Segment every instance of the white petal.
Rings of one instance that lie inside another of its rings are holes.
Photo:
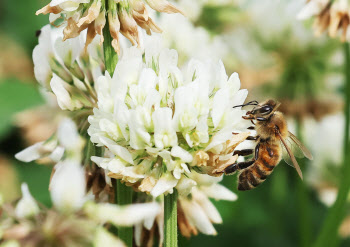
[[[329,1],[330,0],[324,0],[318,1],[312,0],[314,1],[309,1],[302,9],[298,14],[297,17],[297,19],[301,20],[305,20],[310,18],[315,15],[318,15],[326,5]]]
[[[199,191],[195,189],[192,193],[193,199],[194,200],[201,206],[203,210],[206,214],[210,220],[212,222],[216,224],[220,224],[222,223],[222,219],[218,211],[214,205],[211,202],[206,195]]]
[[[62,110],[74,110],[75,108],[70,95],[63,85],[64,83],[64,81],[55,74],[53,74],[53,76],[50,82],[50,85],[53,92],[56,96],[57,98],[58,104]]]
[[[123,241],[118,238],[105,229],[105,228],[101,226],[96,230],[93,247],[126,247],[126,246]]]
[[[161,148],[177,145],[177,137],[175,129],[173,128],[172,119],[172,111],[169,107],[165,107],[163,108],[159,108],[154,111],[152,115],[152,118],[154,126],[154,135],[155,143],[156,147]]]
[[[60,145],[67,149],[68,150],[76,150],[80,152],[84,142],[83,140],[78,133],[78,130],[75,123],[70,119],[68,118],[64,118],[58,127],[57,134]]]
[[[149,217],[153,217],[159,213],[160,207],[157,203],[145,203],[135,204],[123,206],[113,205],[115,204],[102,203],[98,204],[92,203],[87,204],[84,208],[85,212],[91,217],[97,220],[102,223],[109,222],[117,226],[131,226],[140,223]]]
[[[116,144],[116,143],[105,137],[100,137],[100,141],[106,146],[107,146],[110,151],[114,154],[118,156],[122,159],[131,164],[135,164],[134,163],[131,153],[126,148]]]
[[[238,73],[234,72],[236,73],[233,73],[230,77],[228,81],[229,86],[231,90],[231,92],[230,92],[232,95],[236,93],[240,88],[241,85]]]
[[[30,193],[28,188],[27,184],[23,183],[21,186],[22,193],[22,197],[18,203],[15,209],[15,215],[19,218],[25,218],[33,216],[39,213],[39,208],[36,202]]]
[[[188,152],[182,148],[178,146],[174,146],[171,150],[171,154],[173,157],[177,157],[181,159],[184,162],[188,163],[192,162],[193,158],[193,156]]]
[[[224,143],[228,140],[229,140],[232,134],[232,130],[229,128],[227,129],[223,129],[218,132],[212,137],[210,142],[208,146],[205,149],[205,151],[209,150],[216,146]]]
[[[201,189],[207,196],[213,198],[217,200],[222,200],[233,201],[237,200],[237,195],[230,190],[223,186],[219,184],[214,184],[210,186],[202,186]]]
[[[229,91],[226,89],[224,88],[217,91],[214,97],[213,103],[213,107],[211,112],[212,120],[213,120],[214,128],[217,128],[222,120],[224,114],[227,110],[227,108],[229,104]]]
[[[15,157],[17,159],[24,162],[30,162],[38,159],[42,157],[43,155],[43,153],[41,151],[42,145],[43,147],[44,142],[38,142],[31,146],[30,146],[16,154]]]
[[[161,177],[153,188],[151,192],[151,194],[153,197],[157,197],[162,194],[166,192],[172,193],[174,188],[178,182],[179,181],[172,176],[168,174],[166,175],[164,175]]]
[[[55,207],[62,211],[73,211],[77,210],[81,208],[85,201],[85,190],[86,186],[85,173],[84,169],[80,165],[80,164],[75,162],[65,161],[65,162],[60,164],[60,165],[56,170],[52,178],[50,187],[51,191],[51,198]]]
[[[191,193],[193,187],[197,185],[197,183],[195,181],[184,176],[182,176],[177,185],[176,186],[176,187],[178,191],[180,196],[186,196],[190,193]]]
[[[183,199],[185,200],[180,200],[180,202],[186,217],[190,222],[192,224],[201,232],[207,235],[215,235],[217,234],[215,229],[210,221],[208,217],[201,207],[196,202],[187,200],[188,199]]]

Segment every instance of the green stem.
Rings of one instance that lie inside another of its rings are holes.
[[[103,34],[104,40],[103,45],[103,49],[105,61],[105,66],[110,75],[113,76],[115,68],[117,64],[118,60],[118,55],[114,50],[114,49],[111,44],[113,39],[110,33],[109,27],[108,16],[109,15],[113,15],[117,10],[117,6],[114,0],[105,0],[104,5],[105,3],[106,15],[106,23],[104,28],[103,29]]]
[[[103,30],[104,41],[103,46],[104,55],[105,61],[105,66],[110,75],[113,76],[116,65],[118,61],[118,56],[111,44],[113,39],[111,36],[109,28],[108,15],[115,15],[117,11],[117,5],[114,0],[105,0],[103,7],[106,9],[106,24]],[[131,188],[121,183],[120,180],[114,180],[115,198],[115,203],[119,205],[124,205],[132,203],[132,198],[133,192]],[[133,227],[118,227],[118,237],[123,240],[125,244],[129,247],[133,246]]]
[[[115,182],[116,186],[115,191],[115,202],[119,205],[124,205],[131,204],[132,202],[132,198],[133,192],[132,188],[125,185],[120,182],[120,180],[116,180]],[[118,237],[123,240],[126,245],[126,246],[131,247],[133,246],[133,228],[131,227],[118,227]]]
[[[177,242],[177,192],[178,191],[174,190],[173,194],[169,194],[164,197],[164,233],[165,247],[177,247],[178,243]]]
[[[299,226],[298,228],[300,232],[299,234],[300,238],[300,245],[298,245],[302,247],[306,247],[310,246],[311,240],[311,230],[312,228],[310,215],[311,211],[309,207],[310,204],[307,190],[305,184],[302,180],[297,177],[296,187],[297,191],[298,212],[299,220]],[[296,127],[297,127],[296,133],[298,137],[299,140],[303,142],[302,126],[302,122],[300,118],[299,120],[298,118]],[[301,167],[304,167],[305,161],[305,159],[300,159],[298,161]]]
[[[319,235],[314,245],[316,247],[330,246],[334,246],[339,243],[338,238],[338,229],[346,213],[346,209],[347,199],[350,187],[350,154],[349,149],[350,145],[349,140],[350,109],[350,63],[349,44],[344,42],[344,51],[345,59],[344,74],[346,79],[345,84],[345,130],[343,156],[343,165],[340,180],[340,184],[337,198],[334,204],[330,210],[323,225]]]

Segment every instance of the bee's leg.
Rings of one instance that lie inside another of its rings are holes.
[[[251,126],[246,129],[253,130],[256,128],[254,126]]]
[[[253,153],[253,149],[241,149],[243,150],[238,150],[234,151],[233,155],[245,156],[249,155]]]
[[[255,148],[255,152],[254,157],[256,161],[258,159],[259,151],[260,143],[258,143]]]
[[[246,169],[247,168],[254,164],[255,160],[252,160],[250,161],[235,163],[227,167],[224,171],[226,175],[228,175],[232,174],[238,170]]]
[[[267,121],[267,119],[262,117],[257,117],[256,120],[259,121]]]
[[[247,140],[251,140],[255,141],[259,139],[259,136],[249,136],[245,139]]]
[[[251,118],[251,122],[254,126],[255,124]]]

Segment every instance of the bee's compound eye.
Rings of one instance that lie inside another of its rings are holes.
[[[272,107],[268,105],[264,105],[266,106],[263,106],[258,110],[260,114],[264,114],[263,115],[271,113],[272,109]]]

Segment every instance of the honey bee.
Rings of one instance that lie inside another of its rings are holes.
[[[267,177],[271,174],[274,168],[278,165],[282,158],[286,161],[286,163],[294,167],[302,179],[302,172],[294,156],[301,157],[306,157],[312,161],[313,158],[309,150],[290,132],[288,130],[286,121],[282,113],[276,110],[281,104],[271,99],[259,104],[256,100],[243,105],[235,106],[236,107],[241,107],[249,105],[256,105],[252,110],[247,112],[243,118],[249,120],[255,125],[248,128],[249,129],[255,129],[257,134],[255,137],[250,136],[246,139],[256,141],[255,149],[236,150],[233,155],[246,156],[254,153],[254,158],[248,161],[233,164],[229,166],[223,171],[228,175],[235,173],[237,171],[241,171],[238,178],[238,190],[244,191],[253,189],[265,181]]]

